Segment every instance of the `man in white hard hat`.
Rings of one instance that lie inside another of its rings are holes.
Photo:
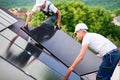
[[[43,22],[50,25],[55,25],[56,20],[57,21],[57,25],[60,29],[60,22],[61,16],[60,12],[50,1],[46,0],[36,0],[36,4],[34,6],[32,10],[28,15],[26,21],[24,25],[25,27],[29,25],[28,24],[31,18],[35,11],[42,11],[48,18]]]
[[[86,51],[88,47],[88,46],[95,51],[101,56],[103,60],[99,68],[98,75],[97,73],[96,80],[110,80],[111,77],[116,66],[119,61],[120,57],[120,53],[118,49],[113,43],[103,36],[99,34],[95,33],[87,32],[88,27],[87,26],[87,25],[83,23],[80,23],[76,25],[75,30],[76,37],[80,40],[82,40],[82,46],[79,54],[73,63],[68,69],[65,75],[62,79],[63,80],[67,80],[72,71],[74,70],[77,65],[81,62],[85,55]]]

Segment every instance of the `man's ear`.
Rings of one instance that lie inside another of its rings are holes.
[[[44,5],[46,5],[46,1],[45,0]]]

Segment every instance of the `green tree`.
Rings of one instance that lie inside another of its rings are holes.
[[[54,4],[60,9],[61,13],[61,25],[63,29],[64,27],[64,31],[65,31],[72,36],[74,31],[74,28],[77,23],[82,22],[85,20],[85,17],[82,17],[86,15],[86,12],[90,9],[82,3],[78,1],[70,1],[66,2],[62,1],[61,2]]]
[[[42,24],[45,19],[44,14],[42,12],[38,11],[34,13],[30,22],[30,25],[36,27],[40,26],[41,22]]]
[[[119,16],[120,14],[120,9],[116,9],[118,10],[114,10],[113,13],[114,14],[117,16]]]

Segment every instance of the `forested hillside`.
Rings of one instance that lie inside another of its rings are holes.
[[[120,8],[120,0],[49,0],[53,2],[54,1],[58,1],[56,2],[61,1],[66,1],[64,2],[71,1],[81,1],[85,3],[86,5],[93,6],[100,6],[109,10],[114,10]],[[36,0],[0,0],[0,6],[1,6],[7,9],[14,7],[25,6],[30,6],[34,5]]]
[[[30,6],[34,5],[36,0],[0,0],[0,6],[1,6],[7,9],[15,7],[24,7],[22,6],[26,7],[24,6]]]
[[[120,0],[80,0],[81,1],[85,3],[86,5],[93,6],[100,6],[106,8],[104,9],[112,10],[119,9],[120,7]],[[78,0],[78,1],[79,1],[79,0]]]

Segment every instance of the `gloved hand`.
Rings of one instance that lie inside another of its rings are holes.
[[[60,27],[56,27],[57,30],[60,30],[61,28],[62,27],[58,28]]]
[[[24,24],[24,27],[27,31],[28,29],[28,24]]]
[[[62,28],[60,26],[59,28],[56,24],[56,29],[59,30]]]

